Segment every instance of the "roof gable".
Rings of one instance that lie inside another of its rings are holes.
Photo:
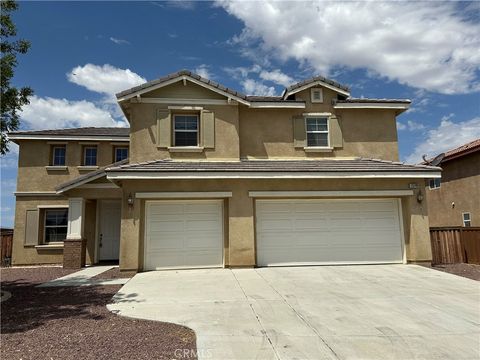
[[[283,99],[287,99],[291,95],[309,88],[316,86],[323,86],[343,95],[348,96],[350,95],[350,88],[337,82],[326,78],[322,76],[317,76],[302,81],[292,85],[286,88],[283,93],[282,96]]]

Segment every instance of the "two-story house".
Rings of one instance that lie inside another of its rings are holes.
[[[369,99],[351,99],[348,87],[322,77],[316,77],[287,87],[280,97],[248,96],[187,71],[181,71],[116,94],[118,102],[130,125],[129,129],[89,128],[16,132],[9,135],[20,147],[13,258],[13,264],[74,263],[85,257],[88,264],[118,258],[121,270],[146,270],[172,268],[272,266],[279,265],[391,263],[431,260],[427,206],[423,198],[425,179],[440,177],[440,168],[423,165],[409,165],[398,162],[396,117],[409,108],[409,100]]]

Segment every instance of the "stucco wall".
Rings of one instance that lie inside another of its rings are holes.
[[[83,153],[82,148],[83,145],[75,141],[69,141],[66,148],[66,162],[67,170],[49,170],[45,167],[50,165],[51,149],[51,144],[43,140],[21,140],[19,150],[18,176],[17,179],[17,191],[54,191],[55,187],[65,182],[87,173],[89,171],[81,170],[77,166],[81,166]],[[97,142],[97,166],[105,166],[113,162],[113,145],[109,142]]]
[[[133,208],[128,207],[126,200],[129,194],[144,191],[152,192],[159,191],[231,191],[234,196],[225,201],[227,231],[226,232],[225,263],[229,266],[252,266],[256,265],[255,254],[255,238],[254,199],[248,196],[248,191],[272,190],[371,190],[408,189],[408,184],[414,182],[421,184],[417,180],[407,179],[402,180],[370,179],[361,180],[357,179],[343,179],[330,180],[326,179],[308,180],[191,180],[123,181],[124,198],[122,202],[122,227],[120,259],[120,267],[124,270],[141,270],[143,266],[143,258],[144,200],[136,199]],[[419,203],[414,196],[402,198],[402,214],[404,222],[406,241],[405,246],[408,261],[431,260],[428,219],[425,202]]]
[[[462,213],[466,212],[470,212],[471,216],[471,226],[480,226],[480,151],[460,158],[445,162],[440,165],[443,168],[440,188],[431,190],[427,187],[428,209],[431,227],[463,226]]]

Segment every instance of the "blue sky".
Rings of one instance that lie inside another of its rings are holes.
[[[22,114],[22,129],[35,129],[86,126],[123,126],[125,122],[113,98],[115,92],[184,68],[189,69],[247,94],[280,94],[286,84],[316,75],[324,75],[350,86],[353,97],[408,98],[413,100],[412,109],[398,118],[400,159],[412,162],[420,160],[422,153],[432,155],[480,137],[480,78],[479,74],[480,52],[479,3],[430,2],[418,3],[384,2],[357,3],[275,2],[151,2],[21,2],[19,11],[14,14],[19,36],[31,41],[32,47],[28,54],[20,56],[14,83],[19,86],[30,85],[36,94]],[[14,198],[12,194],[16,186],[16,165],[18,148],[12,145],[12,152],[1,160],[1,226],[13,226]]]

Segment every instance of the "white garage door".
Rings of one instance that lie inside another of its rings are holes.
[[[144,269],[149,270],[172,268],[185,268],[218,267],[223,266],[223,234],[222,205],[221,201],[213,200],[204,201],[197,200],[195,201],[147,201],[146,206],[145,262]]]
[[[403,258],[401,229],[399,220],[398,203],[396,199],[362,200],[299,200],[256,200],[257,262],[259,266],[324,264],[387,263],[401,263]]]

